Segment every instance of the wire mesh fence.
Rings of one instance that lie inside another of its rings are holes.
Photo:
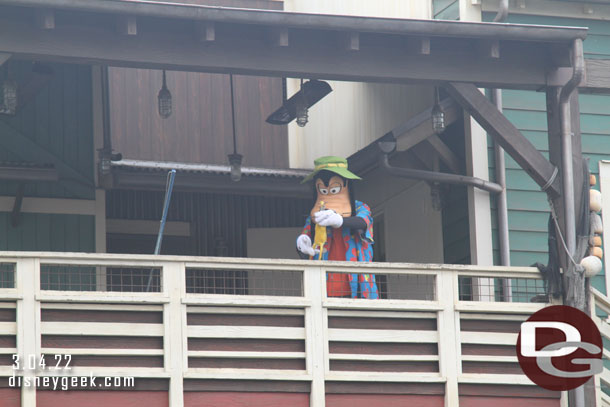
[[[15,288],[15,263],[0,263],[0,288]]]
[[[358,273],[336,272],[328,272],[326,278],[327,297],[352,298],[375,298],[369,294],[371,290],[377,289],[379,299],[420,300],[429,300],[431,301],[436,299],[436,277],[432,275],[404,274],[378,274]]]
[[[286,296],[303,296],[303,273],[299,271],[275,270],[240,270],[196,268],[186,268],[186,293],[214,294],[247,295]]]
[[[543,280],[531,278],[498,278],[476,277],[461,276],[459,279],[459,299],[462,301],[505,302],[525,303],[534,302],[548,302],[548,297]]]
[[[161,268],[131,267],[119,267],[70,265],[42,264],[40,271],[41,280],[40,285],[41,290],[70,291],[96,291],[119,292],[161,292]]]

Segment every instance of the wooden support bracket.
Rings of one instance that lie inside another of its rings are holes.
[[[479,52],[484,56],[488,58],[495,59],[500,59],[500,44],[499,40],[485,40],[483,41],[479,41],[478,44]]]
[[[438,155],[442,162],[453,172],[457,174],[461,173],[462,164],[459,158],[455,154],[440,138],[440,137],[435,134],[426,139],[426,143],[431,146]]]
[[[120,34],[125,35],[137,35],[137,20],[135,16],[119,16],[117,20],[117,30]]]
[[[281,28],[273,29],[271,33],[271,41],[273,46],[280,47],[289,47],[289,33],[288,28],[283,27]]]
[[[491,102],[484,96],[474,84],[450,82],[445,88],[452,98],[460,104],[504,149],[535,181],[541,187],[545,186],[553,177],[555,166],[551,164]],[[557,178],[548,186],[548,192],[555,196],[560,194],[559,178]]]
[[[55,14],[53,10],[46,10],[36,10],[35,13],[36,24],[39,29],[43,29],[47,30],[55,28]]]
[[[424,37],[415,37],[407,39],[407,46],[408,52],[419,55],[430,55],[431,49],[431,43],[430,38]]]
[[[207,43],[212,42],[216,40],[215,27],[215,23],[212,21],[205,21],[203,22],[199,21],[195,23],[196,25],[196,30],[198,39],[202,42]]]
[[[360,49],[360,34],[356,32],[352,32],[344,35],[343,36],[344,40],[343,41],[345,45],[345,49],[349,51],[359,51]]]

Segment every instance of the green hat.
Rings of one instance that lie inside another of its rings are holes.
[[[304,183],[311,180],[319,171],[325,170],[333,172],[347,179],[361,180],[361,178],[356,175],[348,170],[348,164],[346,159],[340,157],[334,156],[327,156],[316,159],[314,162],[315,167],[313,172],[306,177],[301,183]]]

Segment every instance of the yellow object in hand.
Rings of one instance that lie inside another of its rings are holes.
[[[321,226],[317,224],[315,226],[315,236],[313,245],[314,251],[317,247],[320,250],[318,260],[322,260],[324,246],[327,240],[327,230],[325,226]],[[325,206],[324,201],[320,201],[320,210],[325,210]]]

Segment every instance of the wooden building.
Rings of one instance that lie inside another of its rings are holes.
[[[580,209],[578,194],[567,194],[560,178],[581,159],[580,114],[571,115],[574,159],[562,162],[555,142],[548,158],[535,130],[518,121],[524,106],[510,99],[545,90],[544,117],[550,122],[549,141],[559,140],[559,93],[573,85],[582,93],[607,93],[607,62],[587,60],[587,28],[388,18],[391,6],[372,17],[302,13],[322,7],[324,2],[277,1],[187,2],[0,0],[0,60],[3,90],[11,80],[18,88],[16,111],[0,115],[0,398],[6,406],[100,405],[165,406],[352,406],[387,405],[456,406],[567,405],[568,394],[541,390],[523,375],[514,353],[519,324],[550,301],[539,273],[513,245],[514,266],[493,266],[492,193],[507,189],[512,214],[511,243],[521,240],[516,219],[540,229],[541,219],[522,216],[512,202],[539,203],[541,192],[518,194],[512,183],[520,179],[531,189],[544,188],[558,209],[568,200]],[[349,156],[349,166],[365,179],[357,194],[374,208],[377,258],[371,263],[323,263],[295,260],[293,240],[311,205],[311,190],[300,182],[312,157],[321,151]],[[264,120],[292,94],[299,78],[331,81],[334,91],[311,109],[309,127],[272,126]],[[380,301],[326,297],[324,280],[328,272],[376,273],[382,293]],[[119,377],[103,389],[79,385],[65,391],[11,385],[11,378],[82,377]],[[152,256],[167,173],[172,167],[178,170],[162,255]],[[489,181],[487,133],[511,155],[506,187]],[[69,355],[73,370],[41,368],[13,371],[13,353],[25,359]],[[439,86],[448,129],[439,136],[430,129],[433,88]],[[155,112],[164,69],[173,99],[174,113],[164,120]],[[587,386],[587,405],[608,405],[603,383],[610,383],[608,370]],[[406,169],[448,174],[456,186],[399,177]],[[226,157],[235,150],[244,155],[241,181],[231,182]],[[505,89],[505,116],[477,89],[482,87]],[[610,299],[595,289],[589,294],[592,312],[610,311]],[[568,107],[578,113],[578,97],[569,92]],[[569,229],[570,217],[560,212],[563,231]],[[378,140],[396,148],[383,155]],[[577,173],[572,186],[577,190],[584,183]],[[230,74],[233,78],[235,104],[231,104]],[[593,315],[605,334],[608,323]],[[445,15],[455,9],[451,2],[444,2]],[[457,1],[458,11],[473,14]],[[423,12],[402,6],[405,13]]]

